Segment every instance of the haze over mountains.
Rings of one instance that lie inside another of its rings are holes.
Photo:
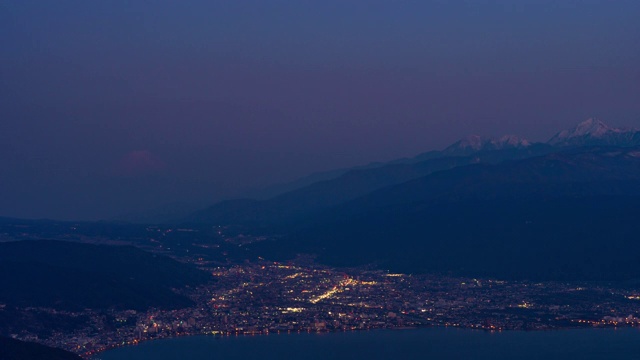
[[[515,136],[487,139],[475,136],[466,138],[439,152],[431,152],[366,169],[351,170],[333,179],[322,181],[264,200],[241,200],[222,202],[195,214],[188,220],[199,223],[243,225],[260,232],[284,235],[279,243],[261,245],[263,250],[275,250],[274,256],[291,256],[296,252],[316,253],[326,263],[349,266],[371,264],[405,272],[426,271],[447,272],[515,278],[564,279],[616,279],[640,277],[639,257],[640,245],[634,240],[640,228],[640,132],[634,129],[612,129],[599,120],[589,119],[572,129],[561,131],[546,143],[533,143]]]
[[[484,138],[475,134],[462,139],[441,151],[430,151],[411,158],[376,164],[348,170],[317,174],[313,178],[321,180],[307,184],[309,178],[292,184],[293,189],[265,200],[253,200],[249,199],[224,201],[204,210],[195,213],[187,220],[196,222],[233,223],[263,225],[286,220],[292,217],[304,217],[326,208],[351,200],[375,190],[394,185],[439,171],[450,169],[460,166],[480,163],[495,164],[508,160],[523,159],[543,155],[573,147],[604,145],[626,147],[640,145],[640,131],[633,129],[618,129],[609,127],[598,119],[589,119],[570,129],[561,131],[546,143],[534,143],[514,135],[506,135],[500,138]]]

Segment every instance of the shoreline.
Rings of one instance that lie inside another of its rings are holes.
[[[410,326],[379,328],[355,329],[313,331],[293,330],[272,332],[268,331],[244,332],[227,332],[182,334],[156,338],[144,339],[108,347],[89,354],[85,353],[77,353],[80,357],[86,360],[100,360],[95,357],[102,353],[112,350],[132,346],[136,346],[145,343],[163,340],[177,339],[185,337],[211,337],[221,339],[226,337],[255,336],[284,335],[315,335],[354,332],[382,331],[386,330],[391,331],[407,331],[427,329],[452,329],[469,331],[490,333],[515,332],[527,333],[550,332],[559,332],[571,330],[581,330],[598,329],[605,330],[636,329],[640,328],[636,326],[612,326],[608,325],[600,326],[582,326],[541,329],[488,329],[442,325],[425,325],[421,326]]]

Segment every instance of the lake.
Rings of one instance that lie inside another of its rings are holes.
[[[337,333],[309,334],[292,334],[218,337],[210,336],[193,336],[144,342],[138,345],[111,350],[97,355],[96,360],[142,360],[149,359],[160,360],[179,359],[198,360],[225,359],[259,359],[263,360],[302,359],[340,359],[351,360],[366,359],[370,360],[385,359],[538,359],[640,359],[640,329],[580,329],[532,332],[510,331],[493,333],[484,331],[444,328],[426,328],[411,330],[383,330]]]

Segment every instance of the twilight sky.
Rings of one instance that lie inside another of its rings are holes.
[[[461,1],[295,0],[163,1],[7,0],[0,3],[0,216],[70,219],[100,219],[179,202],[207,204],[255,188],[290,180],[313,172],[409,156],[445,146],[470,133],[493,136],[512,132],[534,140],[546,140],[557,131],[594,116],[616,126],[640,127],[640,1],[548,0]]]

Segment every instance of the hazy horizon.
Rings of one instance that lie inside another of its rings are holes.
[[[604,2],[502,1],[450,1],[345,3],[336,1],[266,2],[252,0],[243,2],[199,1],[184,3],[161,1],[146,6],[139,2],[11,1],[0,3],[0,36],[4,50],[0,60],[0,160],[4,166],[0,180],[0,216],[84,220],[104,219],[174,203],[209,203],[254,189],[298,179],[311,173],[400,158],[442,148],[467,135],[499,136],[512,133],[536,141],[546,141],[557,132],[593,116],[618,127],[640,127],[640,3],[634,1]]]

